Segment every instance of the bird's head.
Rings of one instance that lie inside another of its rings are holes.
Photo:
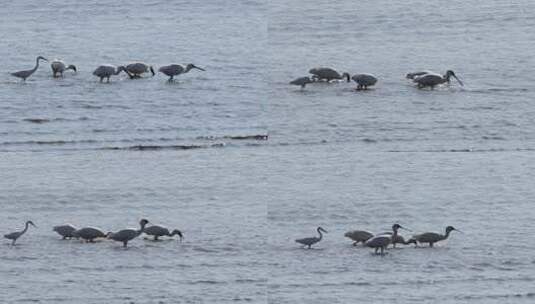
[[[464,86],[463,82],[460,80],[452,70],[447,70],[446,73],[445,77],[448,83],[449,83],[449,81],[450,77],[454,77],[461,86]]]
[[[38,56],[37,59],[38,60],[43,60],[47,62],[49,61],[44,57],[42,56]]]
[[[176,229],[172,231],[172,235],[176,235],[175,234],[179,236],[179,241],[182,241],[183,237],[183,235],[181,231],[177,229]]]
[[[150,222],[146,219],[141,219],[139,223],[140,223],[141,226],[144,226]]]
[[[199,67],[191,63],[187,65],[186,68],[188,70],[190,70],[194,68],[202,71],[205,71],[205,69]]]
[[[328,233],[326,230],[321,227],[319,227],[317,228],[318,232],[320,231],[326,233]]]
[[[412,231],[409,229],[404,227],[397,223],[396,223],[392,226],[392,230],[395,231],[397,231],[399,229],[403,229],[408,231]]]
[[[26,224],[28,225],[32,225],[32,226],[37,228],[37,226],[30,220],[29,222],[28,220]]]
[[[452,231],[457,231],[462,233],[461,231],[457,229],[452,226],[447,226],[446,229],[446,233],[450,233]]]

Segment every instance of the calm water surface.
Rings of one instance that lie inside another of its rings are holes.
[[[0,12],[0,56],[4,72],[0,77],[0,207],[2,211],[2,231],[9,231],[30,217],[39,226],[20,239],[20,247],[0,246],[0,302],[29,303],[313,303],[531,303],[535,298],[534,228],[535,126],[534,90],[535,4],[529,1],[291,1],[218,1],[192,1],[96,2],[72,3],[58,0],[46,6],[29,1],[6,3]],[[135,225],[141,217],[184,231],[185,242],[135,240],[126,251],[117,243],[84,244],[60,240],[49,229],[63,222],[98,226],[112,231]],[[432,250],[407,248],[392,250],[384,257],[374,257],[369,249],[354,247],[342,234],[351,229],[386,231],[396,221],[416,232],[441,231],[449,224],[463,230]],[[99,84],[90,72],[101,63],[123,64],[138,59],[158,67],[170,63],[195,63],[208,71],[192,71],[170,85],[163,76],[132,81],[122,75],[112,78],[112,84]],[[303,75],[313,66],[329,66],[352,73],[373,73],[381,80],[372,91],[354,92],[355,83],[314,84],[301,91],[286,82]],[[453,69],[466,85],[419,91],[403,78],[407,71]],[[46,65],[22,85],[7,72],[32,67],[36,54],[78,65],[79,73],[54,80]],[[313,235],[318,224],[330,231],[312,251],[299,248],[293,239]],[[269,134],[269,140],[239,139],[243,137]]]

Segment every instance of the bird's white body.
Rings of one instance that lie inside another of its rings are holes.
[[[116,66],[108,64],[107,64],[99,66],[97,69],[94,70],[93,75],[98,77],[100,78],[100,82],[102,82],[104,78],[107,78],[107,82],[109,82],[112,75],[118,75],[121,71],[125,71],[130,77],[130,75],[123,66],[116,67]]]
[[[182,233],[178,230],[175,229],[172,233],[168,228],[162,226],[156,225],[151,225],[153,226],[146,227],[143,232],[146,234],[154,237],[154,240],[158,240],[158,238],[164,236],[168,236],[172,237],[174,234],[179,235],[180,239],[182,238]]]
[[[22,231],[18,231],[6,234],[3,236],[7,239],[12,240],[12,241],[11,245],[15,245],[15,243],[19,237],[20,238],[23,234],[24,235],[28,229],[29,225],[35,226],[32,221],[28,221],[25,223],[25,227]]]
[[[63,239],[70,238],[74,237],[74,233],[77,229],[76,227],[70,224],[67,224],[63,225],[55,226],[54,225],[53,230],[63,237]]]
[[[446,227],[445,234],[441,234],[432,232],[428,232],[417,235],[415,235],[410,239],[416,241],[419,243],[428,243],[429,247],[433,247],[434,243],[447,239],[453,230],[460,231],[451,226],[447,226],[449,227]]]
[[[73,65],[71,65],[67,66],[63,61],[58,59],[54,59],[51,63],[51,68],[53,72],[53,77],[58,77],[57,75],[59,74],[59,77],[64,77],[63,76],[63,72],[70,69],[74,71],[75,72],[77,71],[76,67]]]
[[[428,73],[413,77],[413,82],[417,83],[419,89],[420,88],[429,87],[433,89],[436,86],[441,84],[450,82],[450,77],[454,77],[458,81],[461,86],[463,86],[463,83],[457,77],[453,71],[448,70],[445,75],[441,75],[436,73]]]
[[[93,242],[97,238],[104,238],[107,236],[106,235],[101,229],[93,227],[83,227],[83,228],[76,230],[72,233],[73,237],[80,238],[86,241],[87,242]]]
[[[344,233],[344,236],[349,238],[354,241],[353,245],[356,246],[359,242],[364,243],[368,240],[374,236],[371,232],[359,230],[355,230]]]
[[[309,70],[309,73],[313,75],[312,78],[315,79],[313,80],[330,82],[332,80],[341,80],[345,78],[346,78],[347,82],[349,82],[349,75],[348,73],[344,73],[340,74],[335,70],[331,68],[325,67],[317,67]]]
[[[121,242],[123,243],[123,247],[127,247],[127,245],[128,241],[132,240],[137,237],[142,233],[143,233],[145,226],[148,222],[147,220],[143,219],[140,222],[140,229],[128,228],[130,229],[124,229],[117,232],[112,232],[108,233],[108,238],[112,239],[112,240]]]
[[[38,56],[36,59],[36,63],[33,69],[28,70],[24,70],[12,73],[11,74],[12,76],[20,78],[24,81],[29,77],[38,69],[39,65],[39,60],[49,61],[47,59],[41,56]]]
[[[132,75],[131,78],[140,78],[142,74],[143,74],[150,71],[153,77],[155,74],[153,69],[152,66],[142,62],[133,62],[125,66],[125,69]]]
[[[378,79],[373,75],[371,74],[356,74],[350,78],[358,84],[357,89],[358,90],[364,89],[364,90],[368,89],[368,86],[372,86],[376,84]]]
[[[170,77],[168,81],[173,81],[174,76],[178,76],[178,75],[187,73],[188,72],[192,69],[198,69],[202,71],[206,71],[203,69],[198,67],[193,64],[188,64],[185,68],[181,65],[177,64],[173,64],[169,65],[160,67],[158,71]]]
[[[309,77],[301,77],[289,82],[289,84],[301,86],[301,89],[303,89],[306,85],[307,84],[315,82]]]

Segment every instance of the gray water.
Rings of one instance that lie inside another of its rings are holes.
[[[533,86],[535,5],[529,1],[282,1],[217,1],[120,1],[112,3],[54,1],[46,6],[32,1],[3,2],[0,12],[0,56],[4,73],[0,74],[0,207],[2,211],[2,232],[17,229],[29,218],[39,226],[21,238],[19,246],[0,245],[0,302],[29,303],[352,303],[531,303],[535,297],[534,219],[535,133]],[[141,217],[185,232],[184,242],[135,239],[127,250],[109,240],[93,244],[59,240],[50,227],[67,221],[82,226],[95,225],[109,232],[136,225]],[[405,247],[389,251],[385,257],[374,256],[369,249],[354,246],[342,235],[351,228],[385,232],[395,221],[417,232],[441,231],[449,224],[461,230],[433,249]],[[194,63],[206,69],[179,76],[176,83],[168,83],[163,75],[131,81],[123,75],[112,78],[111,84],[100,84],[90,73],[101,63],[123,64],[139,59],[157,67],[171,63]],[[354,83],[312,84],[303,91],[286,83],[316,66],[329,66],[352,73],[373,73],[380,79],[375,89],[356,93]],[[404,78],[405,73],[425,69],[441,72],[452,68],[465,83],[464,88],[454,83],[434,90],[418,90]],[[41,67],[24,85],[7,73],[32,67],[36,55],[61,58],[78,66],[79,74],[67,72],[64,79],[53,79],[48,66]],[[293,239],[313,235],[318,224],[330,232],[311,250],[300,249]],[[251,138],[269,133],[268,141]]]

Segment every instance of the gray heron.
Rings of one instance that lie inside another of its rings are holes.
[[[132,75],[129,75],[131,79],[139,78],[143,77],[141,75],[150,71],[153,77],[155,74],[153,67],[145,63],[141,62],[132,62],[134,63],[127,64],[125,67],[126,71],[127,71]]]
[[[56,232],[65,239],[74,237],[74,233],[77,229],[76,227],[70,224],[66,224],[64,225],[54,226],[52,230]]]
[[[296,239],[295,242],[299,243],[306,246],[310,249],[313,244],[317,243],[322,240],[323,235],[322,232],[326,233],[328,232],[321,227],[318,227],[317,230],[319,237],[311,237],[299,239]]]
[[[183,235],[181,231],[177,229],[174,229],[171,233],[168,228],[157,225],[151,225],[153,226],[146,227],[143,232],[146,234],[154,237],[153,241],[157,241],[159,237],[166,236],[173,237],[171,236],[177,235],[179,236],[179,240],[182,241]]]
[[[29,225],[36,227],[34,223],[32,221],[28,221],[25,223],[25,227],[22,231],[18,231],[7,234],[4,235],[4,237],[12,241],[11,245],[15,245],[15,243],[19,237],[20,238],[23,234],[25,234],[28,229]]]
[[[416,241],[419,243],[428,243],[429,247],[433,247],[434,243],[447,239],[452,231],[455,231],[462,232],[452,226],[447,226],[445,230],[445,234],[441,234],[432,232],[428,232],[417,235],[415,235],[410,239]]]
[[[430,87],[432,89],[437,85],[445,83],[449,83],[451,77],[455,78],[461,86],[465,86],[462,82],[455,74],[452,70],[448,70],[445,75],[443,75],[432,73],[425,74],[417,76],[412,81],[418,84],[418,88]]]
[[[36,63],[34,68],[30,70],[24,70],[16,72],[11,73],[11,75],[22,79],[24,81],[30,76],[38,69],[39,65],[39,60],[49,61],[47,59],[41,56],[38,56],[36,59]]]
[[[374,75],[368,74],[356,74],[350,78],[358,84],[357,89],[358,90],[367,90],[368,86],[372,86],[376,84],[377,83],[377,79]]]
[[[289,84],[301,86],[301,89],[305,88],[306,84],[312,83],[314,82],[311,78],[307,76],[308,77],[300,77],[294,80],[289,82]]]
[[[107,65],[102,65],[98,67],[98,68],[94,70],[93,75],[99,77],[101,83],[105,77],[107,79],[108,84],[112,75],[117,75],[122,71],[124,71],[129,77],[133,76],[126,70],[124,66],[121,66],[117,67],[113,65],[111,65],[105,64]]]
[[[335,70],[331,68],[325,67],[317,67],[309,70],[309,74],[313,74],[312,79],[316,81],[323,81],[329,82],[332,80],[341,80],[345,78],[347,82],[350,82],[350,76],[348,73],[344,73],[340,74]]]
[[[165,66],[163,66],[159,68],[159,72],[160,72],[170,77],[169,79],[170,83],[172,81],[174,76],[176,76],[187,73],[188,72],[193,69],[197,69],[203,71],[205,71],[205,69],[198,67],[191,63],[187,64],[185,68],[182,66],[178,64],[173,64]]]
[[[122,242],[124,247],[126,248],[127,246],[128,241],[129,241],[137,237],[142,233],[144,232],[145,227],[149,222],[149,221],[145,219],[141,219],[139,223],[140,225],[140,229],[128,228],[130,229],[124,229],[117,232],[109,232],[107,236],[111,239],[115,241]]]
[[[68,65],[68,67],[62,60],[56,59],[54,59],[51,63],[51,68],[53,72],[53,77],[59,77],[63,77],[63,72],[67,70],[72,70],[75,72],[77,72],[77,70],[76,66],[72,65]]]

